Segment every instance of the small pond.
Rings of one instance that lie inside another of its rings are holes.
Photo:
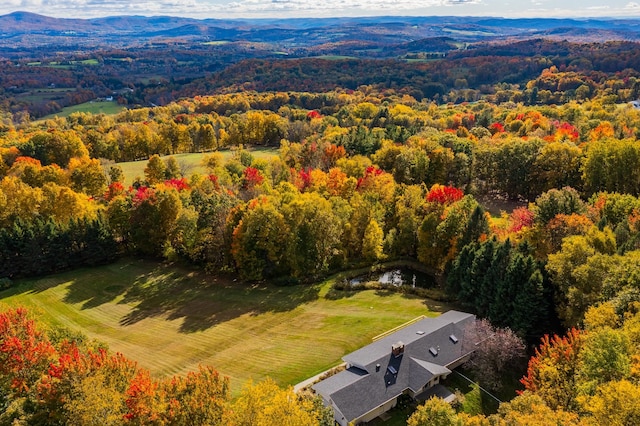
[[[389,285],[398,287],[403,286],[407,286],[425,288],[433,288],[437,286],[436,281],[434,277],[426,273],[407,268],[396,268],[371,274],[354,277],[349,280],[350,285],[356,285],[371,281],[376,281],[384,285]]]

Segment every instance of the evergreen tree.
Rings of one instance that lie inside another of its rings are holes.
[[[496,326],[507,327],[528,338],[536,338],[546,330],[548,324],[554,315],[550,301],[550,288],[542,267],[528,252],[528,247],[514,247],[509,240],[500,244],[495,237],[485,242],[468,244],[462,249],[450,268],[447,281],[447,292],[481,317],[487,318]]]

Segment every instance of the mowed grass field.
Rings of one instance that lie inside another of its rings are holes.
[[[202,174],[206,173],[206,168],[202,166],[202,158],[213,153],[185,153],[173,155],[182,169],[184,170],[187,177],[194,173],[198,173]],[[122,168],[125,178],[125,184],[129,185],[138,177],[144,179],[144,170],[149,160],[140,160],[142,161],[121,162],[116,164]],[[247,150],[256,158],[262,158],[267,159],[273,156],[278,156],[278,148],[252,148]],[[225,161],[232,157],[233,151],[227,149],[218,151],[223,155]],[[162,156],[161,158],[165,160],[171,156]]]
[[[82,112],[94,114],[99,114],[103,113],[107,115],[111,115],[116,114],[122,111],[124,107],[112,101],[105,101],[101,102],[92,101],[64,108],[60,112],[46,116],[40,119],[41,120],[51,119],[57,116],[60,117],[67,117],[73,113],[78,112]]]
[[[214,277],[180,267],[148,261],[127,259],[111,265],[74,271],[39,279],[20,281],[18,286],[0,293],[0,306],[26,306],[48,324],[66,327],[108,344],[111,350],[121,352],[158,376],[181,374],[197,369],[199,364],[210,365],[231,379],[232,390],[235,395],[249,379],[258,381],[268,376],[273,378],[281,385],[292,385],[340,363],[341,356],[371,342],[371,338],[421,315],[433,316],[449,308],[438,303],[411,296],[373,290],[343,294],[331,291],[331,279],[315,285],[283,287],[242,283],[230,278]]]

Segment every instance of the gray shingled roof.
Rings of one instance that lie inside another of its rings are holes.
[[[442,375],[450,371],[445,367],[465,355],[462,348],[465,326],[473,322],[475,318],[472,314],[454,311],[449,311],[435,318],[426,318],[410,325],[343,357],[349,368],[314,385],[313,389],[327,399],[331,399],[348,421],[356,419],[377,407],[398,396],[406,389],[416,391],[425,385],[436,375]],[[391,346],[400,341],[405,344],[404,355],[396,357],[391,353]],[[434,356],[429,350],[433,348],[438,353]],[[457,342],[450,338],[451,334],[457,337]],[[381,367],[376,371],[378,363]]]

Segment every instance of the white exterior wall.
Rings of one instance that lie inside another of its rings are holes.
[[[473,353],[469,353],[454,361],[446,366],[448,369],[453,370],[467,361],[468,361],[472,354]]]
[[[358,424],[371,421],[372,420],[395,407],[397,403],[397,397],[380,406],[360,417],[361,418],[354,419],[353,423],[357,425]]]

